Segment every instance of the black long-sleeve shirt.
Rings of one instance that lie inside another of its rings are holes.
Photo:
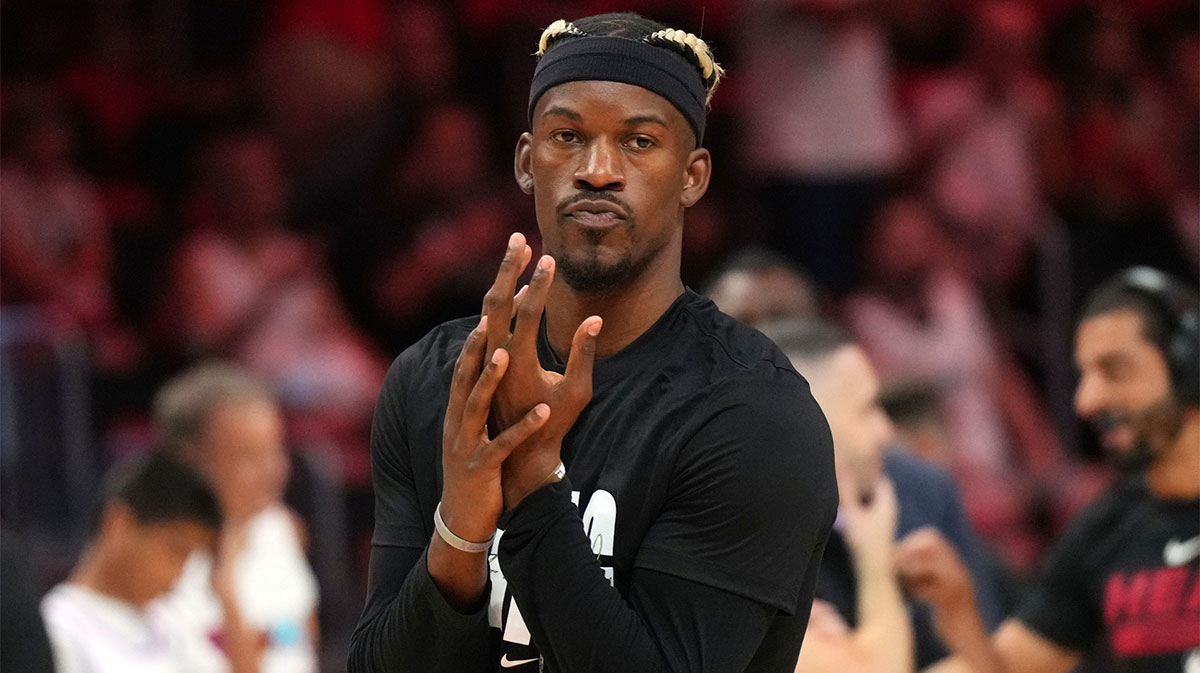
[[[831,442],[825,421],[802,380],[767,339],[718,312],[708,300],[686,291],[650,330],[622,351],[595,364],[593,399],[563,443],[568,479],[536,491],[514,509],[492,551],[489,605],[468,616],[449,607],[429,577],[424,558],[441,484],[441,426],[452,366],[473,321],[448,322],[399,357],[391,369],[377,408],[372,441],[377,507],[368,601],[351,643],[350,671],[492,671],[501,669],[567,671],[792,671],[802,639],[822,550],[836,511]],[[542,337],[539,347],[543,367],[563,369]]]

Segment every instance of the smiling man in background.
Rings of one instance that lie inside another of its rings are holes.
[[[1015,617],[1002,625],[991,643],[975,624],[971,587],[960,564],[943,540],[928,535],[900,547],[898,554],[899,569],[910,589],[934,602],[941,633],[954,652],[977,673],[1068,673],[1084,653],[1102,643],[1119,671],[1134,673],[1194,673],[1200,670],[1200,334],[1200,303],[1193,288],[1152,268],[1136,267],[1122,272],[1091,292],[1076,331],[1075,356],[1080,375],[1074,403],[1079,416],[1094,426],[1111,461],[1126,472],[1122,479],[1072,521],[1050,554],[1034,587]]]

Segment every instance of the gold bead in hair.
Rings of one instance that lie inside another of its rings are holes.
[[[707,94],[706,101],[711,100],[712,94],[724,73],[724,69],[716,62],[711,50],[703,39],[689,32],[669,28],[650,34],[645,40],[660,39],[672,41],[688,49],[694,53],[700,65],[703,78],[706,84]]]
[[[549,41],[561,34],[585,35],[585,33],[579,29],[571,22],[569,22],[564,19],[559,19],[547,26],[540,37],[538,45],[538,50],[535,55],[539,56],[543,55],[548,47]]]

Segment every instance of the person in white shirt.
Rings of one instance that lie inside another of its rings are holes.
[[[214,492],[199,473],[171,456],[159,453],[119,464],[110,474],[95,535],[67,581],[53,588],[42,601],[41,609],[53,650],[56,670],[60,673],[180,673],[194,671],[195,654],[181,638],[168,617],[155,607],[153,600],[170,590],[181,574],[185,562],[192,553],[213,547],[223,520]]]
[[[284,443],[284,421],[272,394],[262,384],[238,368],[223,363],[206,363],[191,369],[166,384],[155,400],[155,417],[166,449],[202,469],[211,479],[226,522],[217,557],[199,552],[188,560],[179,583],[162,602],[207,659],[204,673],[317,673],[317,583],[305,554],[305,532],[298,518],[282,502],[291,467]]]

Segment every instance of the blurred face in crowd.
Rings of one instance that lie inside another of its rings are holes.
[[[271,228],[281,224],[286,215],[289,188],[278,149],[267,136],[259,134],[244,134],[223,139],[209,149],[208,157],[212,195],[234,234]]]
[[[1016,74],[1026,67],[1036,64],[1037,51],[1040,40],[1037,17],[1026,3],[1013,0],[993,0],[976,6],[971,48],[975,64],[991,74],[1002,78]]]
[[[199,454],[208,470],[226,517],[235,520],[244,520],[281,499],[289,476],[290,464],[285,445],[284,422],[276,405],[265,400],[221,404],[213,410],[199,448]]]
[[[833,438],[837,479],[842,483],[848,481],[855,486],[862,497],[867,498],[883,473],[883,452],[894,436],[894,428],[879,403],[880,384],[863,350],[852,344],[840,348],[819,362],[807,362],[793,357],[793,362],[809,382],[814,396],[825,415]]]
[[[1078,415],[1094,427],[1105,450],[1119,467],[1136,468],[1148,465],[1170,444],[1179,431],[1182,421],[1182,408],[1173,398],[1167,362],[1158,347],[1145,338],[1141,316],[1131,309],[1100,314],[1083,320],[1076,332],[1075,357],[1080,376],[1074,402]]]
[[[198,521],[183,518],[151,523],[139,522],[132,509],[119,501],[105,509],[102,523],[103,543],[112,567],[123,569],[118,580],[123,583],[120,597],[132,604],[141,607],[170,590],[179,578],[185,561],[194,551],[213,548],[217,532]]]
[[[736,270],[721,276],[710,291],[709,296],[720,310],[750,325],[762,325],[781,319],[811,317],[817,314],[816,300],[806,282],[789,270],[780,268],[751,271],[747,270]]]
[[[893,200],[882,208],[874,219],[867,243],[866,256],[867,267],[877,280],[892,286],[900,285],[907,286],[919,284],[934,270],[944,267],[952,255],[949,244],[928,206],[918,199],[905,197]]]
[[[595,292],[623,286],[648,274],[677,278],[681,252],[683,209],[697,202],[708,186],[709,158],[707,150],[695,148],[695,136],[682,114],[664,98],[642,87],[615,82],[575,81],[551,88],[539,99],[533,114],[532,132],[521,135],[516,152],[515,173],[521,189],[533,195],[545,252],[555,257],[562,280],[576,291]]]

